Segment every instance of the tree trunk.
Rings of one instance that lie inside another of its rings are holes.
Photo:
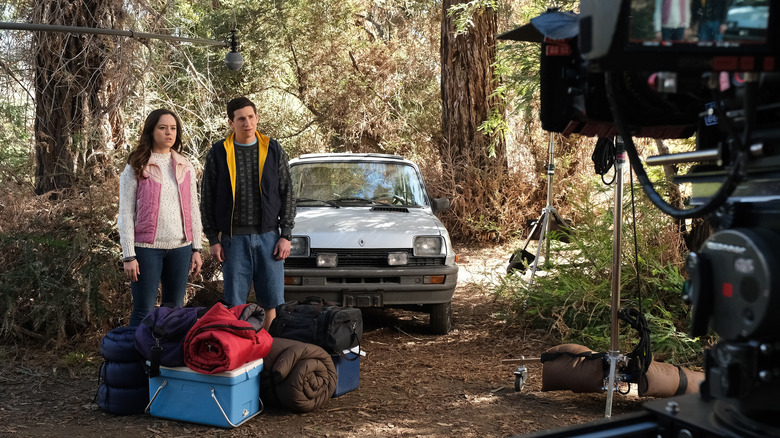
[[[109,118],[116,123],[118,105],[107,105],[104,100],[116,103],[116,96],[106,96],[106,71],[122,62],[112,64],[107,53],[114,53],[115,62],[118,58],[117,41],[111,37],[99,37],[94,35],[52,32],[37,32],[33,38],[33,52],[35,67],[35,83],[36,116],[34,124],[36,161],[35,178],[36,193],[40,194],[71,187],[78,172],[103,167],[108,162],[105,151],[113,139],[121,139],[121,135],[112,135]],[[106,0],[66,1],[46,0],[33,7],[32,22],[42,24],[113,28],[122,25],[121,2]]]
[[[491,139],[477,130],[490,115],[491,109],[499,108],[503,116],[502,102],[496,97],[489,97],[496,89],[493,64],[496,59],[496,47],[497,19],[495,11],[488,9],[478,10],[472,18],[473,24],[466,32],[456,36],[452,17],[448,16],[449,7],[464,2],[456,0],[444,0],[443,5],[443,13],[441,39],[441,90],[443,110],[442,119],[442,126],[444,138],[443,153],[452,157],[457,162],[463,160],[484,170],[497,165],[506,167],[505,146],[503,141],[497,142],[495,151],[496,159],[489,159],[488,155]]]
[[[691,251],[698,251],[704,242],[712,233],[712,228],[705,218],[698,218],[691,221],[691,228],[689,232],[684,219],[677,219],[678,230],[682,236],[688,250]],[[677,208],[684,208],[682,195],[678,186],[673,183],[673,179],[677,174],[677,167],[673,165],[664,165],[664,171],[666,179],[670,187],[670,203]],[[665,155],[671,153],[662,140],[656,139],[655,142],[660,155]]]
[[[502,118],[504,114],[503,104],[500,99],[492,95],[497,86],[493,67],[496,57],[497,16],[494,10],[486,8],[477,10],[471,18],[472,23],[465,33],[455,34],[454,17],[447,15],[452,6],[463,2],[456,0],[444,0],[441,36],[441,81],[443,141],[440,147],[444,179],[451,179],[455,191],[452,207],[452,213],[448,219],[456,234],[472,234],[487,230],[491,239],[500,235],[501,218],[495,217],[504,198],[500,192],[508,173],[505,142],[501,139],[494,139],[477,130],[490,116],[492,111],[497,111]],[[494,148],[494,156],[491,156],[491,141]],[[484,224],[474,224],[474,218]]]

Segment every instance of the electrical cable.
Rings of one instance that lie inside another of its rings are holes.
[[[604,179],[604,175],[615,166],[616,149],[614,143],[610,138],[600,137],[597,142],[591,157],[594,164],[594,169],[597,174],[601,176],[602,182],[606,185],[611,185],[615,181],[617,170],[613,176],[612,180],[608,182]]]
[[[634,188],[633,171],[632,166],[629,166],[632,211],[633,225],[632,223],[634,246],[634,260],[636,275],[638,310],[621,310],[620,317],[638,331],[640,339],[639,342],[632,353],[628,354],[628,358],[633,358],[635,362],[628,367],[638,373],[636,381],[637,383],[641,382],[643,377],[647,371],[652,360],[652,352],[650,338],[650,331],[646,320],[644,316],[642,295],[641,288],[642,283],[638,255],[638,244],[636,222],[636,204]]]
[[[676,208],[663,199],[661,195],[656,191],[645,170],[632,139],[631,132],[621,114],[622,109],[617,101],[617,92],[615,72],[605,72],[605,78],[606,92],[615,125],[624,141],[630,161],[635,170],[637,177],[650,201],[661,211],[677,219],[700,217],[714,211],[725,203],[745,174],[748,160],[748,150],[747,146],[749,137],[751,117],[746,117],[745,132],[742,139],[733,138],[738,147],[731,169],[716,193],[705,203],[687,210]],[[747,107],[747,105],[753,102],[756,92],[754,87],[749,87],[750,82],[746,82],[745,101],[746,105],[745,111],[749,116],[753,116],[752,109]],[[722,114],[722,109],[717,110]]]

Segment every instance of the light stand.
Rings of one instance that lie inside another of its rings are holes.
[[[559,224],[564,224],[563,220],[559,215],[557,211],[552,205],[552,194],[554,174],[554,135],[551,131],[548,148],[547,187],[547,196],[546,205],[540,217],[534,224],[523,246],[522,253],[530,255],[526,250],[529,243],[533,238],[538,229],[539,231],[538,244],[535,255],[533,259],[532,268],[529,284],[533,286],[534,277],[538,267],[539,258],[542,246],[544,241],[546,247],[545,258],[546,263],[550,253],[550,245],[547,233],[551,224],[549,219],[551,214]]]
[[[621,137],[616,137],[615,142],[616,151],[615,170],[615,186],[613,220],[613,258],[612,269],[610,347],[607,357],[609,364],[609,373],[607,381],[607,396],[605,412],[605,417],[610,419],[612,411],[612,404],[616,381],[616,370],[619,362],[624,360],[619,350],[619,319],[620,301],[622,222],[623,169],[626,161],[626,154]]]

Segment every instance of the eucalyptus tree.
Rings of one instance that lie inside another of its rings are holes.
[[[31,39],[31,62],[34,68],[35,122],[35,191],[39,194],[71,187],[77,176],[100,171],[108,162],[107,151],[123,141],[123,130],[119,111],[126,83],[124,74],[131,49],[130,45],[111,37],[59,32],[36,32]],[[31,2],[28,16],[31,23],[99,28],[122,28],[126,15],[123,2],[107,0],[72,1],[54,0]]]

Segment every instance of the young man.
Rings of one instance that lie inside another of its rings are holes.
[[[246,96],[232,99],[227,105],[228,122],[233,131],[225,139],[213,144],[207,156],[202,179],[201,206],[204,232],[209,241],[211,255],[223,264],[224,298],[229,306],[245,304],[251,285],[254,284],[257,303],[267,311],[264,328],[268,329],[276,314],[275,308],[284,301],[284,260],[290,255],[291,235],[296,210],[287,155],[277,141],[257,132],[256,106]]]
[[[726,19],[731,0],[692,0],[691,4],[692,10],[691,19],[692,25],[698,26],[698,41],[723,41],[723,35],[727,28]]]

